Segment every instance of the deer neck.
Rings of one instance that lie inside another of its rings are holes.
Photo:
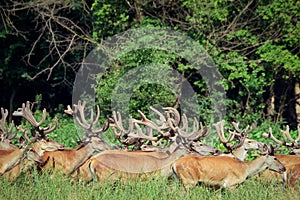
[[[172,152],[176,151],[177,147],[178,149],[178,144],[174,142],[172,142],[169,147],[168,151],[166,152],[174,153]]]
[[[11,169],[17,165],[26,157],[26,152],[28,152],[23,149],[10,149],[12,150],[8,150],[7,155],[8,155],[12,158],[8,161],[10,162],[4,163],[7,165],[3,168],[7,169],[4,171],[7,171]]]
[[[76,167],[79,167],[80,166],[93,155],[94,151],[94,149],[92,147],[91,143],[89,143],[85,145],[80,145],[80,147],[75,150],[75,155],[76,159],[75,160],[77,161],[73,162]]]
[[[175,152],[169,153],[168,151],[169,156],[166,158],[161,158],[159,159],[160,167],[160,175],[166,177],[170,177],[172,175],[172,171],[170,167],[171,164],[176,160],[181,157],[188,154],[187,153],[185,150],[178,148],[177,148],[173,151]]]
[[[260,156],[260,157],[252,161],[246,162],[244,162],[246,170],[246,176],[248,177],[259,173],[263,171],[268,168],[266,161],[267,158],[264,156]]]
[[[242,147],[236,149],[233,154],[234,156],[235,157],[242,161],[244,161],[246,159],[248,151],[242,146]]]
[[[40,144],[37,142],[35,142],[32,147],[36,153],[40,156],[44,156],[43,155],[45,151],[45,150],[42,149]]]
[[[162,165],[163,166],[167,165],[171,163],[177,159],[183,156],[189,154],[185,151],[187,150],[181,149],[178,147],[172,152],[167,151],[167,153],[169,156],[165,158],[157,158],[161,161]]]

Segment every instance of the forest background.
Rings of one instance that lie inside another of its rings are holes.
[[[70,0],[62,1],[50,0],[16,1],[8,0],[0,3],[0,91],[1,95],[0,102],[1,107],[8,108],[11,113],[27,100],[38,103],[37,109],[45,107],[52,117],[62,112],[66,105],[72,104],[72,93],[73,85],[76,74],[84,60],[91,50],[108,38],[122,32],[135,28],[157,27],[169,29],[183,33],[199,43],[209,54],[223,77],[222,84],[226,91],[226,119],[230,121],[240,121],[249,125],[255,121],[259,124],[267,123],[288,124],[295,130],[300,123],[300,14],[299,10],[300,1],[291,0],[259,1],[208,0],[200,1],[179,0],[181,1],[131,0],[118,1],[104,0],[98,1]],[[103,79],[96,87],[97,104],[100,104],[103,116],[111,116],[111,93],[118,79],[128,70],[140,65],[152,62],[167,64],[181,73],[189,81],[201,102],[198,109],[202,113],[201,120],[206,121],[205,115],[209,112],[209,94],[204,82],[194,70],[193,66],[171,53],[155,49],[146,49],[131,52],[111,64]],[[168,89],[152,84],[147,84],[135,89],[130,101],[130,111],[134,114],[139,109],[146,111],[150,105],[177,106],[178,100]]]

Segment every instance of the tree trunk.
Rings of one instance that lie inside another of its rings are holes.
[[[274,85],[271,85],[269,89],[269,99],[267,101],[267,113],[266,113],[268,117],[273,117],[275,113],[275,98],[274,89]]]
[[[9,114],[10,112],[9,117],[9,124],[12,120],[12,114],[14,107],[13,109],[14,99],[16,94],[16,90],[13,88],[12,87],[12,92],[10,96],[9,105]]]
[[[295,101],[296,99],[295,103],[296,119],[297,126],[300,126],[300,85],[299,80],[295,82],[295,86],[294,90],[295,94]]]

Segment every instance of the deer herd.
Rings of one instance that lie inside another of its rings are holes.
[[[155,120],[151,120],[139,110],[140,119],[130,118],[125,121],[119,112],[114,112],[106,121],[99,125],[100,115],[100,109],[97,105],[95,115],[93,109],[86,109],[86,102],[80,102],[72,108],[69,106],[65,112],[73,117],[85,137],[81,140],[79,146],[73,149],[66,149],[65,146],[47,137],[47,134],[55,130],[58,125],[58,120],[54,120],[54,125],[45,125],[47,114],[46,110],[42,110],[42,118],[38,123],[33,115],[31,104],[27,102],[14,112],[13,116],[20,117],[29,122],[31,128],[25,128],[21,126],[15,126],[13,121],[9,124],[6,119],[9,113],[6,109],[1,108],[0,131],[0,176],[10,181],[14,181],[21,173],[29,173],[34,166],[41,173],[51,173],[53,177],[58,172],[77,181],[96,181],[101,183],[109,181],[114,181],[143,178],[170,177],[175,176],[186,189],[201,184],[214,187],[231,188],[243,182],[250,176],[258,176],[266,181],[276,180],[294,188],[300,178],[300,127],[298,127],[298,137],[294,140],[290,133],[289,126],[286,126],[286,130],[281,130],[283,140],[280,140],[273,135],[271,127],[263,136],[272,140],[276,145],[271,144],[267,145],[262,142],[249,138],[249,134],[256,128],[256,123],[241,130],[239,123],[233,122],[228,127],[223,120],[216,123],[211,127],[206,127],[196,119],[190,122],[185,114],[180,114],[175,108],[169,107],[164,108],[160,111],[152,107],[149,107],[155,116]],[[206,138],[211,132],[213,127],[225,149],[224,152],[205,143]],[[101,134],[105,133],[110,128],[120,145],[111,146],[102,139]],[[255,160],[245,161],[250,151],[260,152]],[[276,154],[275,152],[283,148],[291,154]],[[89,119],[86,119],[85,113],[89,113]]]

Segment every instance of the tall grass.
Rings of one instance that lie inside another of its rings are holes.
[[[298,183],[298,189],[287,188],[281,183],[267,183],[253,178],[249,179],[239,186],[233,189],[228,190],[220,189],[215,189],[203,186],[198,186],[187,191],[174,179],[168,180],[160,178],[154,180],[111,183],[100,184],[96,182],[87,183],[78,183],[67,177],[59,176],[52,177],[50,174],[38,174],[35,170],[31,175],[23,174],[18,179],[11,183],[0,177],[0,200],[66,200],[82,200],[89,199],[93,200],[104,199],[136,199],[140,200],[149,199],[190,199],[213,200],[217,199],[226,200],[288,200],[300,200],[300,183]],[[49,134],[49,137],[66,145],[67,148],[73,148],[78,145],[77,141],[83,137],[83,133],[77,130],[73,119],[60,115],[55,116],[59,119],[59,125],[55,131]],[[117,143],[116,139],[109,130],[101,136],[111,145]],[[49,123],[53,123],[53,119],[47,119],[46,125]],[[28,127],[32,127],[31,126],[26,122]]]
[[[187,191],[173,179],[169,180],[158,178],[154,180],[142,180],[123,182],[102,184],[95,182],[87,183],[89,184],[75,182],[67,177],[59,176],[51,177],[51,175],[34,173],[33,175],[22,175],[16,181],[9,183],[1,177],[0,184],[0,200],[30,200],[34,199],[37,200],[41,199],[46,200],[74,200],[97,199],[148,199],[191,199],[212,200],[216,199],[229,200],[264,200],[268,199],[277,200],[284,200],[291,199],[295,200],[300,199],[300,194],[299,190],[288,188],[280,183],[267,184],[261,181],[254,179],[249,179],[238,187],[229,190],[221,189],[215,189],[203,186],[198,186]]]

